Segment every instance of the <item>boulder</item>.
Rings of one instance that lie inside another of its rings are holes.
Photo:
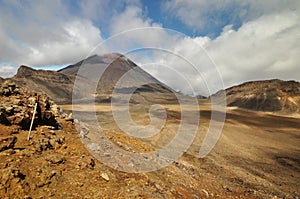
[[[10,126],[11,124],[11,122],[6,118],[8,117],[4,116],[6,115],[0,112],[0,124],[5,124],[3,125]]]
[[[10,106],[6,108],[5,111],[8,116],[12,116],[14,113],[14,107]]]
[[[14,137],[0,138],[0,152],[1,152],[5,150],[12,149],[17,141],[17,137],[13,136]]]
[[[45,111],[43,117],[42,124],[45,125],[50,126],[57,127],[57,122],[54,115],[51,111]]]
[[[54,164],[63,164],[65,161],[65,159],[63,155],[56,153],[52,153],[48,154],[45,158],[45,161],[46,159],[49,163]]]

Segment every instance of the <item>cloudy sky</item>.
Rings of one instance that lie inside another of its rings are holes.
[[[294,0],[251,0],[247,1],[235,0],[178,0],[152,1],[118,0],[114,1],[102,0],[0,0],[0,76],[7,77],[14,75],[19,65],[23,64],[38,68],[57,69],[79,61],[89,55],[98,44],[109,40],[112,36],[121,34],[119,38],[109,44],[105,49],[123,53],[128,52],[128,49],[138,47],[159,47],[170,52],[166,53],[158,50],[138,56],[133,53],[128,56],[158,78],[167,83],[181,90],[186,89],[178,78],[182,75],[190,80],[190,84],[196,87],[204,82],[210,84],[213,91],[220,89],[223,84],[227,87],[246,81],[252,80],[278,78],[288,80],[300,80],[300,1]],[[176,59],[172,53],[180,55],[197,67],[201,74],[196,74],[189,65]],[[131,31],[129,35],[121,33],[137,28],[147,28],[143,31]],[[221,84],[216,76],[220,75],[223,80]],[[201,87],[194,89],[201,92]],[[168,28],[179,32],[176,34]],[[155,31],[150,30],[155,27]]]

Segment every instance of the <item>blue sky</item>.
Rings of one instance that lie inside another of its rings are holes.
[[[0,0],[0,76],[7,77],[14,75],[18,67],[23,64],[36,68],[55,69],[80,61],[90,54],[94,47],[116,34],[137,28],[170,28],[185,34],[175,41],[171,31],[165,30],[151,34],[146,31],[140,34],[127,35],[115,44],[120,46],[119,52],[134,45],[141,46],[161,45],[176,53],[180,53],[191,60],[203,72],[203,76],[209,80],[212,75],[210,67],[205,66],[205,60],[201,60],[201,55],[193,53],[197,50],[194,43],[203,48],[211,59],[222,78],[226,87],[246,81],[260,79],[269,79],[274,78],[299,80],[300,29],[299,25],[300,1],[288,0],[253,0],[249,1],[231,0],[170,0],[160,1],[118,0],[114,1],[104,0],[55,0],[51,1],[41,0],[17,0],[13,1],[5,0]],[[170,68],[188,76],[187,72],[187,66],[174,63],[174,59],[157,54],[151,58],[151,63],[168,64]],[[165,72],[154,66],[149,72],[168,83],[173,85],[172,76],[161,75]],[[133,55],[132,59],[141,65],[145,65],[150,60],[143,56],[143,59]],[[200,80],[195,76],[193,84],[198,85]],[[220,88],[219,84],[216,89]]]
[[[155,23],[162,24],[164,28],[174,29],[187,35],[192,37],[197,36],[204,36],[208,35],[213,38],[217,37],[222,31],[223,27],[229,24],[233,24],[235,29],[239,28],[242,22],[241,19],[236,17],[234,11],[241,7],[237,5],[228,9],[220,10],[207,14],[207,18],[211,19],[211,23],[204,28],[200,28],[192,27],[186,24],[172,12],[172,8],[166,8],[168,1],[152,0],[154,1],[142,1],[137,3],[133,3],[133,5],[138,5],[142,9],[142,13],[141,17],[144,19],[148,18]],[[128,3],[125,1],[120,1],[120,4],[118,6],[114,5],[116,1],[109,1],[105,7],[109,7],[114,9],[113,12],[104,12],[106,13],[101,14],[103,18],[92,19],[93,23],[102,30],[102,37],[105,39],[111,36],[109,29],[109,20],[106,20],[112,17],[114,11],[115,12],[122,13],[130,3]],[[66,1],[71,13],[76,14],[81,13],[81,8],[78,1]],[[247,5],[245,5],[243,9],[247,9]]]

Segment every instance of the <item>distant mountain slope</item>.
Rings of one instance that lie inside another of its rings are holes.
[[[137,103],[152,100],[157,93],[165,93],[169,99],[173,99],[174,97],[171,89],[159,81],[143,70],[130,60],[124,56],[119,54],[114,53],[100,56],[95,55],[58,71],[42,70],[36,70],[27,66],[20,66],[16,75],[11,79],[14,81],[20,86],[29,88],[31,90],[38,92],[43,92],[49,95],[57,104],[71,103],[73,94],[76,96],[76,101],[81,102],[89,102],[96,97],[96,102],[110,102],[112,92],[119,79],[125,74],[128,74],[128,79],[121,84],[115,91],[124,94],[129,93],[133,90],[135,90],[136,95],[131,99]],[[91,88],[96,84],[97,86],[96,94]],[[104,72],[99,81],[99,71]],[[144,96],[140,96],[140,93],[147,93],[148,97]],[[81,83],[75,84],[75,80]],[[80,74],[77,74],[80,67]],[[146,83],[151,82],[150,85]]]
[[[20,86],[24,87],[37,92],[42,92],[48,95],[58,103],[70,103],[72,98],[73,87],[75,79],[75,75],[68,75],[54,71],[46,70],[36,70],[26,66],[21,65],[19,68],[16,75],[11,79],[14,81]],[[78,87],[74,90],[79,89]]]
[[[227,101],[228,106],[235,106],[248,109],[262,111],[266,111],[288,113],[300,113],[300,83],[295,81],[285,81],[274,79],[275,80],[257,81],[249,82],[236,86],[226,89]]]
[[[88,77],[90,79],[94,81],[99,82],[97,90],[97,93],[102,94],[111,94],[115,86],[118,81],[123,75],[127,73],[128,79],[123,82],[121,89],[118,90],[121,92],[125,92],[130,88],[138,85],[142,85],[148,82],[152,82],[152,84],[145,86],[140,87],[140,90],[145,91],[152,92],[163,92],[167,93],[172,92],[172,89],[162,83],[146,72],[129,59],[123,55],[116,53],[109,53],[111,54],[100,55],[94,55],[90,57],[75,64],[66,67],[58,71],[58,72],[70,75],[77,75],[79,68],[80,70],[80,76]],[[101,78],[99,81],[99,72],[102,72]]]

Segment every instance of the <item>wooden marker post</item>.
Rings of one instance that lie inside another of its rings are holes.
[[[30,135],[32,128],[34,120],[37,107],[37,103],[35,103],[34,111],[33,114],[31,122],[30,127],[28,134],[27,140],[30,140]]]

